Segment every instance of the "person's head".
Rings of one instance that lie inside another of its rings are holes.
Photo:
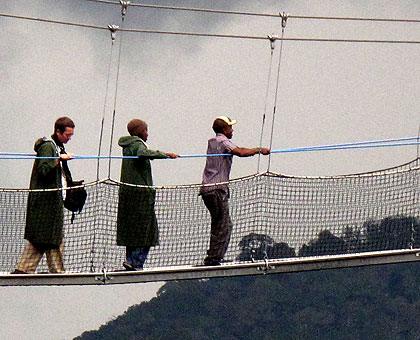
[[[127,129],[130,135],[132,136],[136,136],[140,137],[143,141],[146,141],[148,137],[148,127],[146,122],[142,120],[138,119],[132,119],[127,125]]]
[[[236,120],[232,120],[228,117],[224,116],[219,116],[214,120],[213,125],[212,127],[215,133],[220,133],[224,134],[227,138],[232,138],[233,132],[232,124],[233,125],[237,123],[237,121]]]
[[[69,117],[61,117],[56,120],[54,127],[54,133],[57,137],[60,142],[64,144],[68,142],[70,140],[74,133],[75,124],[74,123]]]

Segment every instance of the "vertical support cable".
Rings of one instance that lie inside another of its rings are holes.
[[[104,127],[104,123],[106,111],[106,107],[109,89],[110,71],[111,67],[113,51],[114,43],[115,39],[116,31],[119,27],[114,25],[108,25],[108,27],[111,33],[111,46],[109,58],[108,69],[106,85],[105,97],[104,102],[103,113],[101,123],[101,127],[99,139],[98,153],[97,168],[97,181],[99,181],[100,157],[101,155],[102,142],[103,138]]]
[[[101,201],[99,195],[99,180],[100,160],[101,150],[103,137],[104,125],[106,111],[106,107],[109,89],[110,71],[111,67],[113,51],[114,43],[116,34],[116,30],[120,27],[113,25],[107,25],[111,33],[111,47],[109,61],[106,88],[104,103],[103,114],[101,124],[101,128],[99,142],[98,150],[97,169],[97,183],[94,190],[94,195],[97,203]],[[97,228],[95,228],[91,246],[91,255],[90,270],[91,272],[95,271],[94,259],[95,257],[95,249],[97,236],[96,231]],[[94,225],[98,228],[98,219],[96,214],[94,220]]]
[[[419,123],[418,132],[417,139],[417,143],[419,143],[420,139],[420,125]],[[419,144],[417,144],[417,160],[419,157]]]
[[[111,131],[109,151],[108,175],[109,180],[111,177],[111,160],[113,139],[115,123],[116,108],[117,102],[118,85],[119,77],[121,55],[122,45],[122,31],[120,37],[120,42],[118,58],[117,65],[116,84],[115,88],[114,103],[112,120]],[[120,0],[120,3],[122,7],[121,10],[121,29],[123,29],[124,21],[127,10],[127,8],[130,3],[129,1],[124,1]]]
[[[111,165],[112,157],[111,159],[112,151],[113,139],[115,123],[116,109],[117,101],[118,87],[120,68],[121,55],[122,47],[122,33],[121,31],[117,66],[116,81],[114,99],[114,103],[112,120],[111,131],[109,150],[108,176],[108,179],[111,179]],[[123,29],[124,24],[125,16],[127,12],[127,8],[131,1],[124,1],[120,0],[121,8],[121,29]],[[107,245],[105,245],[103,249],[103,261],[102,265],[105,274],[106,268]]]
[[[270,49],[271,47],[270,59],[268,77],[266,89],[265,99],[264,110],[262,118],[262,121],[261,130],[259,147],[261,150],[262,146],[262,142],[266,117],[267,107],[269,88],[271,80],[271,75],[272,65],[273,55],[275,47],[275,40],[276,40],[274,36],[268,36],[268,37],[270,41]],[[260,165],[261,155],[262,154],[258,153],[258,157],[257,172],[258,174],[260,171]]]
[[[412,186],[411,186],[413,191],[414,189],[413,196],[413,207],[415,207],[415,211],[412,212],[412,216],[419,216],[418,194],[419,182],[418,176],[411,176],[414,177],[414,182]],[[418,241],[418,235],[416,232],[416,228],[415,221],[418,219],[413,219],[411,225],[411,234],[410,249],[413,249],[413,247],[419,247]],[[416,166],[418,166],[419,162],[419,144],[417,144],[417,153]],[[420,138],[420,125],[419,123],[417,139],[417,143],[419,142]]]
[[[419,243],[418,245],[419,240],[417,230],[416,230],[418,225],[417,224],[418,219],[414,216],[419,216],[418,199],[418,185],[419,180],[417,175],[414,175],[410,170],[410,175],[413,182],[411,186],[412,202],[412,209],[410,209],[411,227],[411,235],[410,240],[408,244],[410,249],[417,248],[419,247]],[[418,157],[416,161],[416,166],[418,166]]]
[[[287,14],[283,12],[284,13],[280,14],[282,19],[282,32],[280,49],[279,56],[278,67],[277,78],[275,94],[275,98],[273,112],[271,131],[269,148],[270,150],[272,149],[272,145],[274,129],[275,117],[277,104],[278,92],[279,84],[279,80],[281,64],[282,55],[283,41],[284,33],[288,16]],[[271,154],[270,152],[269,157],[267,171],[271,170],[270,169],[271,161]]]

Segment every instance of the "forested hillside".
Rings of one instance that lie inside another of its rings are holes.
[[[192,339],[196,340],[215,339],[227,340],[318,339],[350,340],[359,339],[420,340],[420,263],[400,264],[297,273],[203,280],[169,282],[162,287],[157,296],[149,302],[134,306],[121,316],[101,327],[96,331],[84,332],[77,340],[119,339]],[[300,256],[324,254],[326,249],[341,249],[338,253],[365,251],[367,242],[374,238],[378,249],[389,249],[390,241],[400,242],[402,247],[406,247],[409,241],[418,247],[418,220],[394,218],[375,223],[367,223],[363,239],[360,233],[350,230],[340,237],[335,236],[326,231],[319,232],[318,238],[303,246],[298,252]],[[264,253],[270,255],[275,249],[285,257],[295,256],[295,250],[282,243],[277,244],[270,241],[270,247],[264,246],[256,251],[241,253],[242,260],[250,256],[259,257]],[[256,235],[250,235],[244,242],[256,239]],[[265,241],[270,237],[259,235],[257,239]]]

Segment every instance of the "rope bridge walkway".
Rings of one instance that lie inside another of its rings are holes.
[[[11,275],[25,245],[24,233],[29,190],[11,189],[0,189],[0,285],[28,285],[125,283],[297,271],[360,265],[417,261],[420,250],[419,193],[418,177],[420,169],[418,159],[396,168],[364,174],[317,178],[285,176],[270,171],[270,154],[267,171],[230,182],[230,208],[234,228],[228,251],[225,258],[228,262],[216,267],[203,267],[201,263],[208,247],[210,228],[210,216],[198,194],[200,185],[164,187],[136,187],[131,190],[133,200],[140,206],[153,196],[160,234],[160,245],[152,248],[142,272],[123,272],[122,263],[125,258],[125,247],[117,246],[116,233],[119,191],[129,187],[110,179],[99,181],[99,158],[108,158],[108,177],[110,178],[111,160],[122,156],[112,156],[112,151],[119,84],[123,36],[153,34],[177,36],[267,41],[270,55],[260,139],[260,148],[264,132],[273,64],[275,43],[280,42],[271,126],[270,145],[271,153],[304,152],[412,145],[420,145],[418,137],[278,150],[273,150],[272,146],[280,80],[283,42],[372,44],[419,45],[419,40],[321,38],[317,37],[284,37],[287,19],[298,20],[362,21],[418,25],[420,20],[414,19],[297,16],[284,13],[258,13],[138,4],[128,1],[88,0],[93,2],[121,7],[121,24],[104,26],[2,13],[1,18],[88,29],[110,34],[109,60],[100,136],[97,156],[75,156],[80,159],[97,158],[97,181],[85,186],[88,196],[83,212],[71,223],[70,213],[65,211],[65,243],[64,260],[66,274],[39,274],[47,271],[47,265],[43,259],[36,274]],[[269,35],[220,34],[209,32],[187,32],[124,27],[128,7],[172,11],[185,11],[210,14],[278,18],[281,22],[281,33]],[[118,48],[109,151],[108,156],[102,156],[102,141],[106,116],[115,41],[119,43]],[[0,152],[0,159],[36,159],[33,154]],[[55,190],[31,192],[43,199],[48,210],[48,196],[60,194]],[[204,157],[220,155],[184,155],[180,157]]]
[[[210,228],[210,217],[207,210],[198,194],[200,185],[187,185],[168,187],[134,187],[132,199],[139,201],[146,191],[155,195],[155,209],[159,227],[160,244],[152,249],[142,272],[123,272],[122,262],[125,258],[125,248],[116,245],[116,227],[118,204],[118,192],[128,186],[109,179],[85,185],[88,197],[83,211],[70,224],[70,212],[65,212],[65,243],[64,260],[66,274],[38,274],[49,270],[43,258],[36,274],[11,275],[26,243],[23,239],[29,190],[11,189],[0,189],[0,217],[2,226],[0,230],[0,285],[123,283],[219,276],[242,275],[271,272],[308,270],[347,266],[339,261],[355,260],[354,265],[416,261],[420,246],[419,175],[419,158],[409,163],[390,169],[361,174],[329,177],[296,177],[267,172],[230,181],[230,207],[234,228],[226,258],[227,262],[217,267],[200,266],[208,248]],[[52,191],[37,191],[38,195],[47,197]]]

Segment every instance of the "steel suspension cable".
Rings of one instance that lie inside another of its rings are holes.
[[[177,35],[188,36],[205,37],[226,38],[246,39],[255,40],[263,40],[270,39],[266,36],[241,35],[225,34],[201,33],[190,32],[174,31],[153,30],[139,29],[118,29],[126,32],[138,33],[153,34]],[[386,44],[384,43],[395,44],[420,44],[420,40],[389,40],[367,39],[350,39],[328,38],[288,38],[273,36],[276,40],[286,41],[307,42],[330,42],[353,43],[379,43]]]
[[[119,28],[116,30],[136,33],[155,34],[178,35],[188,36],[207,37],[230,38],[262,40],[268,39],[267,36],[238,35],[230,34],[195,33],[193,32],[171,31],[157,30],[135,29],[127,29]],[[367,39],[348,39],[326,38],[284,38],[276,37],[276,40],[294,41],[301,42],[331,42],[354,43],[379,43],[402,44],[420,44],[420,40],[389,40]],[[0,17],[5,17],[50,23],[55,24],[59,24],[87,28],[103,30],[108,30],[108,27],[78,23],[69,22],[24,16],[13,15],[2,13],[0,13]],[[94,0],[87,0],[90,1]]]
[[[262,141],[264,132],[265,122],[267,110],[268,96],[269,92],[269,88],[271,80],[272,66],[273,57],[275,46],[275,40],[271,38],[270,41],[270,58],[268,76],[266,88],[265,99],[264,109],[262,118],[261,131],[260,137],[259,148],[261,149],[262,145]],[[260,168],[261,154],[259,152],[258,156],[257,171],[258,174],[260,172]]]
[[[216,14],[223,14],[240,15],[251,16],[274,17],[280,17],[280,14],[258,13],[254,12],[234,11],[223,10],[207,9],[186,7],[170,6],[160,5],[140,4],[134,3],[130,3],[129,6],[142,8],[157,9],[170,10],[181,11],[198,12]],[[87,1],[107,4],[114,5],[119,5],[119,2],[106,0],[87,0]]]
[[[120,41],[118,57],[117,66],[116,82],[115,86],[114,103],[112,119],[111,132],[110,139],[109,152],[108,175],[109,180],[111,177],[111,166],[112,156],[111,158],[113,141],[115,123],[116,109],[118,93],[119,77],[121,60],[122,42],[123,42],[122,38],[123,34],[120,34]],[[127,7],[126,3],[121,1],[121,7],[122,5],[121,14],[121,27],[123,27],[126,13],[127,9]]]
[[[418,127],[417,142],[419,142],[420,144],[420,123]],[[417,145],[417,158],[419,158],[419,145]]]
[[[175,6],[157,5],[130,3],[129,6],[143,8],[158,9],[180,11],[200,12],[205,13],[216,14],[237,15],[250,16],[273,17],[281,17],[280,13],[273,14],[267,13],[250,12],[240,11],[219,10],[202,8],[182,7]],[[420,23],[420,19],[387,18],[374,18],[368,17],[364,18],[356,17],[349,17],[327,16],[313,16],[293,15],[289,15],[289,18],[298,19],[321,20],[332,20],[355,21],[365,21],[388,22],[415,23]],[[114,5],[119,5],[120,3],[116,1],[106,0],[87,0],[87,1],[107,4]]]
[[[34,21],[46,23],[58,24],[72,26],[80,27],[85,28],[89,28],[102,30],[106,30],[109,28],[102,26],[94,25],[78,23],[48,19],[40,18],[25,16],[14,15],[2,13],[0,13],[0,17],[12,18],[16,19],[20,19]]]
[[[242,35],[226,34],[200,33],[176,31],[153,30],[141,29],[130,29],[118,28],[117,31],[126,32],[150,34],[180,35],[185,36],[207,37],[224,38],[259,40],[265,40],[269,38],[265,36]],[[287,38],[275,37],[276,40],[302,42],[329,42],[352,43],[364,43],[397,44],[420,44],[420,40],[389,40],[367,39],[349,39],[327,38]],[[108,30],[108,27],[78,23],[69,22],[46,19],[13,15],[0,13],[0,17],[6,17],[18,19],[22,19],[34,21],[38,21],[47,23],[67,25],[71,26],[103,30]]]
[[[99,180],[100,159],[99,157],[101,154],[102,141],[103,139],[104,125],[106,110],[107,101],[109,89],[109,85],[111,70],[112,59],[115,37],[115,27],[113,26],[109,26],[109,28],[111,32],[111,46],[109,56],[108,68],[106,86],[104,102],[103,113],[101,123],[101,127],[99,140],[98,151],[97,172],[97,180]]]
[[[411,23],[420,23],[420,19],[414,19],[392,18],[380,18],[364,17],[366,18],[360,17],[349,17],[327,16],[312,16],[294,15],[290,15],[289,18],[297,19],[320,20],[330,20],[353,21],[363,21],[384,22],[388,22]]]
[[[279,57],[277,71],[277,75],[275,93],[274,105],[273,110],[272,121],[270,139],[269,148],[271,151],[272,147],[272,144],[274,132],[274,128],[277,105],[278,95],[279,84],[280,72],[282,56],[283,43],[283,39],[287,20],[287,15],[283,12],[281,27],[282,25],[282,32],[280,48],[279,53]],[[268,171],[270,170],[271,160],[271,152],[269,155],[267,170]]]

